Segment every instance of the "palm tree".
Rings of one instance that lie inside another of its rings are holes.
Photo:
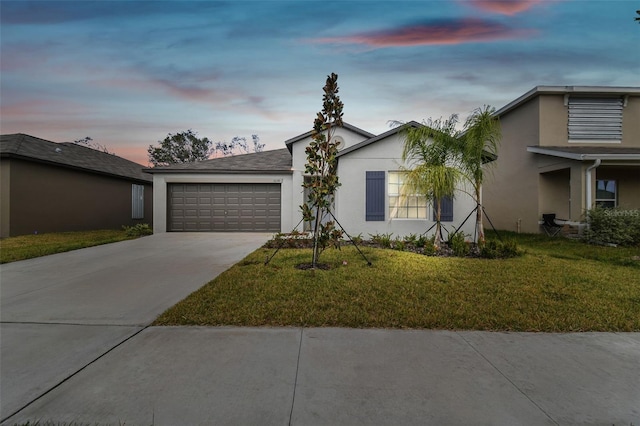
[[[461,179],[460,171],[453,163],[456,144],[459,133],[455,128],[459,118],[454,114],[448,119],[429,120],[420,127],[406,127],[404,135],[404,144],[402,158],[407,167],[402,167],[402,171],[405,172],[405,187],[402,191],[423,195],[435,206],[436,226],[434,244],[439,248],[442,241],[441,218],[441,200],[445,197],[453,197],[457,184]]]
[[[501,131],[499,118],[494,116],[495,108],[485,105],[484,107],[474,110],[471,116],[466,120],[463,133],[458,140],[459,160],[464,176],[471,184],[473,191],[472,195],[475,199],[477,205],[476,214],[476,233],[479,243],[484,243],[485,238],[483,224],[483,212],[481,194],[481,190],[488,164],[496,158],[499,144],[501,139]]]

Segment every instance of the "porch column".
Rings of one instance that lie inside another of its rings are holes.
[[[572,165],[570,175],[570,220],[572,221],[579,222],[583,220],[583,215],[585,207],[585,202],[584,198],[585,194],[585,167],[583,167],[582,163],[577,163],[579,164]]]

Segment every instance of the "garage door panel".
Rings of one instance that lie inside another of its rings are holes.
[[[280,184],[169,184],[168,189],[169,204],[168,209],[169,219],[168,231],[227,231],[231,232],[238,231],[280,232],[281,214],[281,189]]]

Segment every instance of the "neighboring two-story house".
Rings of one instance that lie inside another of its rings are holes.
[[[640,87],[538,86],[496,112],[501,121],[502,139],[498,152],[498,158],[484,184],[483,204],[493,224],[499,229],[538,233],[543,214],[555,214],[559,223],[566,223],[575,230],[584,223],[585,210],[597,205],[630,209],[640,209]]]

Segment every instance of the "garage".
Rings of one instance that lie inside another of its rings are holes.
[[[178,184],[167,184],[168,220],[167,230],[174,232],[281,232],[281,185],[277,183],[259,183],[255,184],[247,183],[190,183]]]

